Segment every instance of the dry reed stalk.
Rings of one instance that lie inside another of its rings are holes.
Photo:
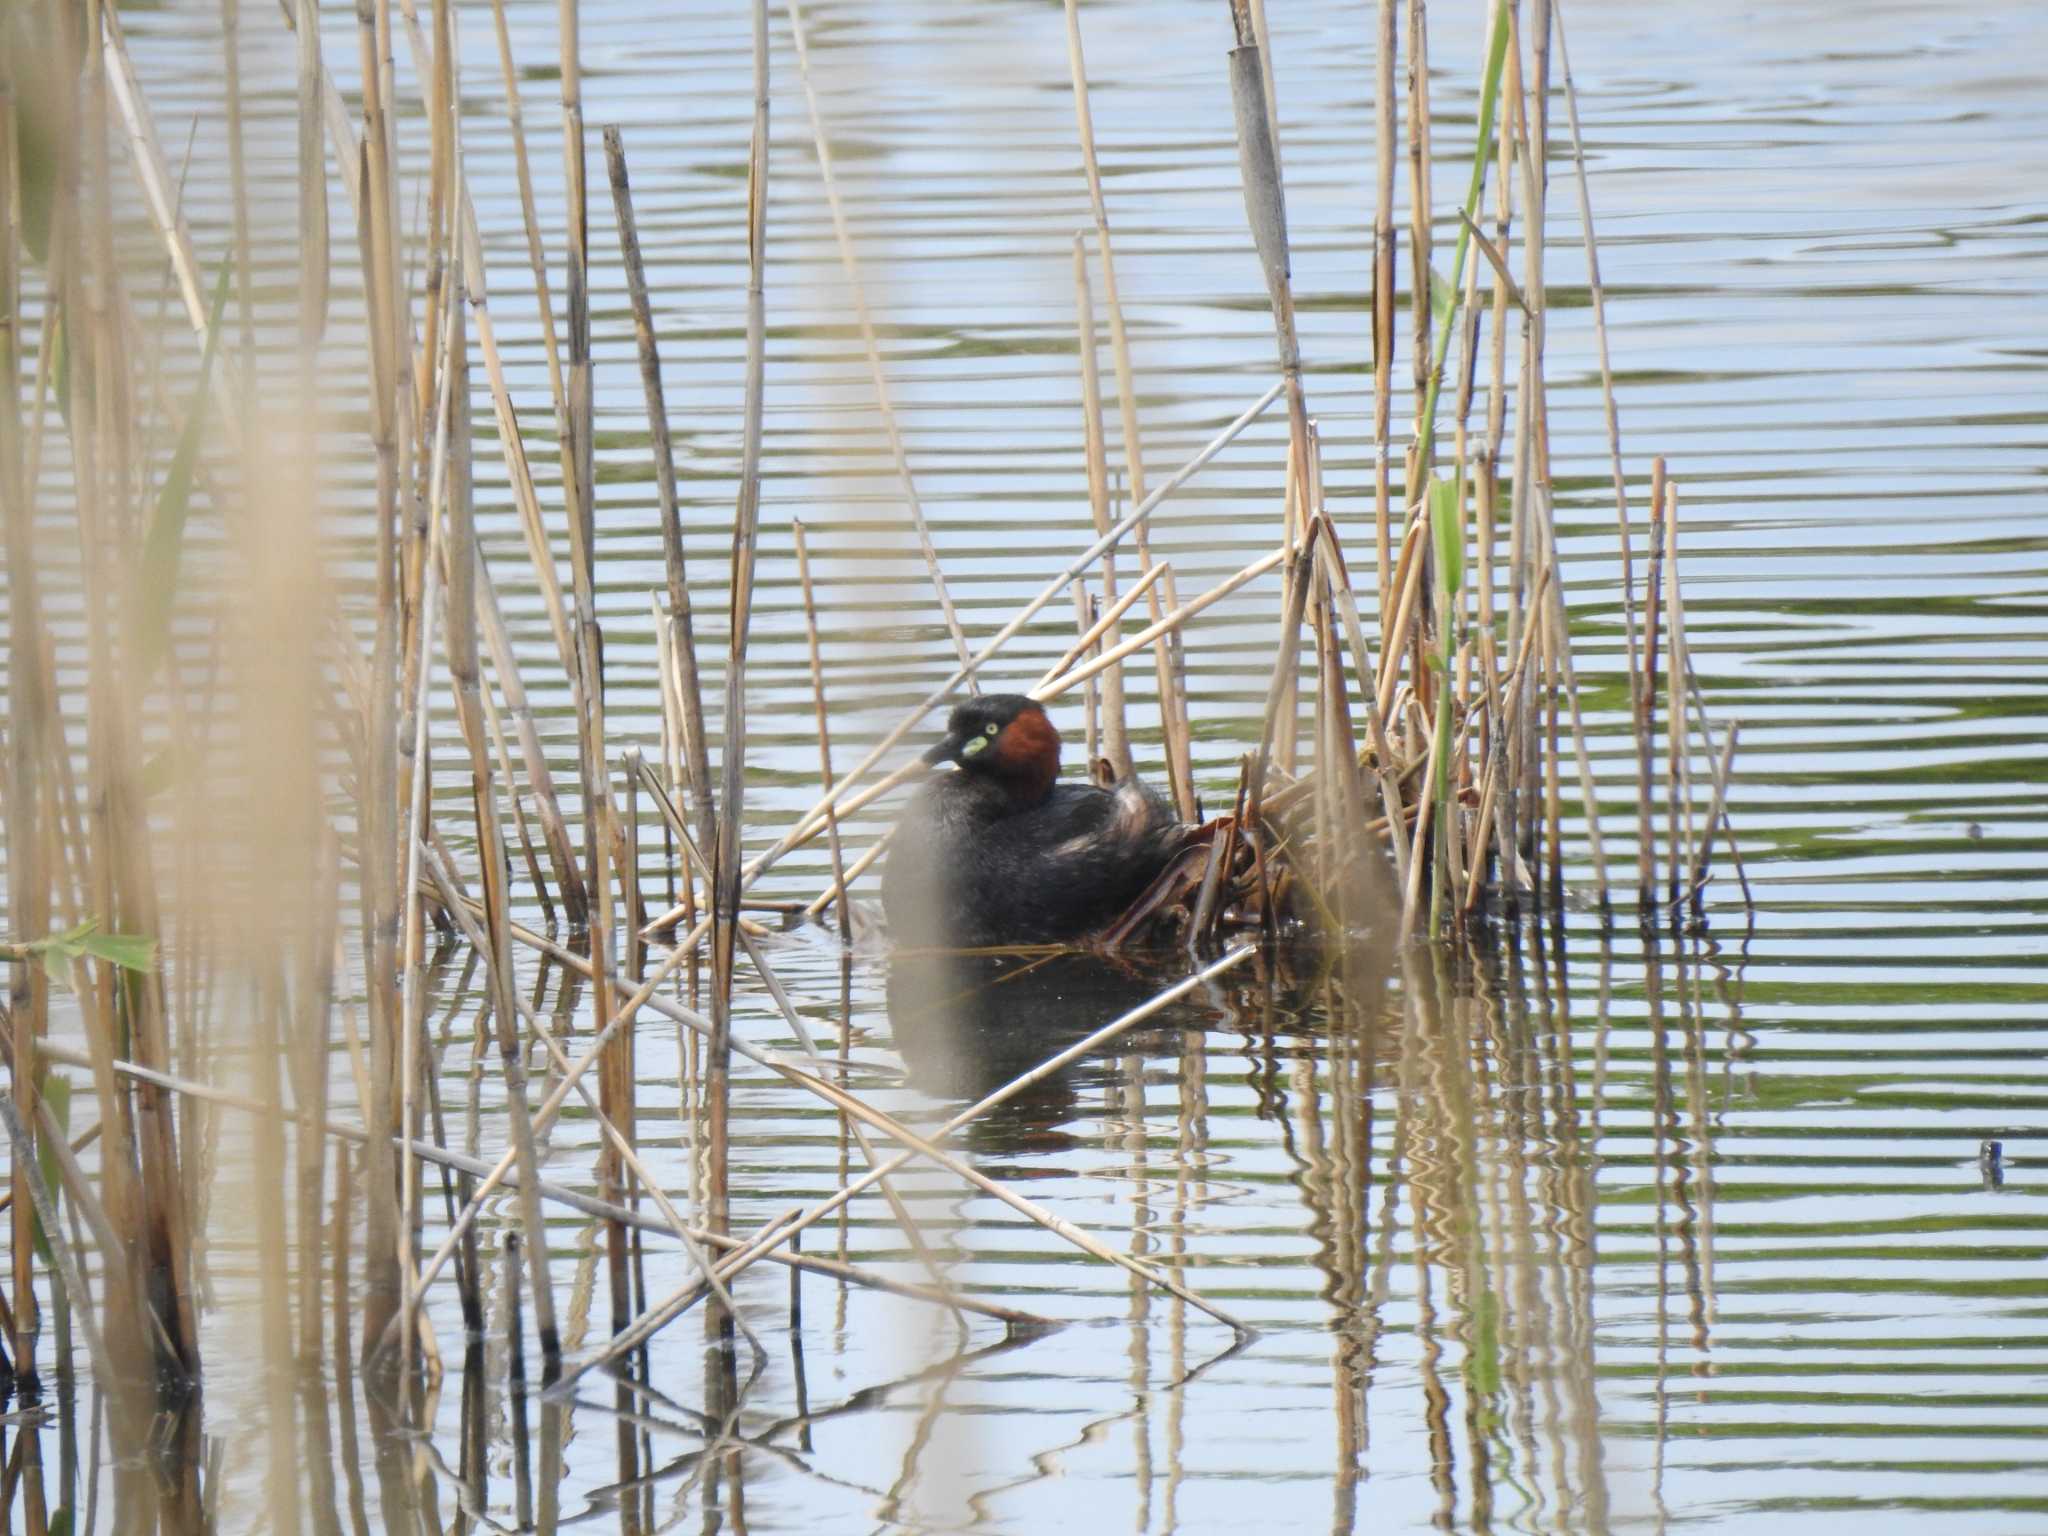
[[[1259,40],[1263,27],[1263,7],[1254,17],[1255,0],[1228,0],[1237,45],[1229,54],[1229,72],[1239,153],[1239,164],[1248,221],[1268,288],[1280,365],[1288,387],[1290,444],[1296,476],[1305,476],[1308,428],[1291,284],[1287,226],[1270,66]],[[1298,508],[1304,521],[1310,508]]]
[[[1292,568],[1283,589],[1286,595],[1277,648],[1263,712],[1259,747],[1250,765],[1246,826],[1253,841],[1261,926],[1269,935],[1275,929],[1274,890],[1269,878],[1263,832],[1265,823],[1263,802],[1282,715],[1294,696],[1293,685],[1298,666],[1301,627],[1309,593],[1309,577],[1321,523],[1311,524],[1299,546],[1292,553]]]
[[[1263,10],[1255,18],[1250,0],[1230,0],[1229,8],[1236,44],[1228,55],[1241,184],[1249,226],[1266,283],[1280,367],[1288,391],[1289,443],[1283,501],[1284,536],[1292,542],[1314,509],[1309,506],[1307,462],[1310,451],[1308,422],[1291,283],[1284,191],[1278,152],[1275,106],[1271,100],[1271,67],[1258,40],[1263,32]],[[1293,697],[1298,682],[1290,674],[1287,698],[1281,707],[1279,744],[1282,765],[1290,774],[1295,770],[1298,705]],[[1311,610],[1319,655],[1326,607],[1319,599]]]
[[[1650,504],[1653,514],[1645,583],[1642,685],[1634,709],[1637,762],[1638,836],[1638,906],[1641,923],[1654,924],[1656,904],[1656,864],[1650,792],[1654,783],[1653,764],[1659,638],[1662,540],[1656,536],[1656,513],[1663,505],[1666,481],[1665,461],[1660,457],[1653,459]]]
[[[397,823],[398,548],[399,350],[396,339],[399,290],[392,223],[395,204],[383,77],[378,61],[376,12],[371,0],[357,0],[356,10],[364,127],[356,198],[369,349],[371,434],[376,466],[373,561],[376,626],[367,680],[369,713],[365,725],[360,848],[364,975],[369,979],[370,1059],[366,1112],[371,1133],[363,1171],[368,1210],[363,1251],[365,1333],[380,1331],[400,1313],[396,1176],[392,1139],[397,1133],[396,1048],[401,1028],[395,954],[398,916]]]
[[[1603,913],[1610,911],[1610,890],[1603,836],[1600,827],[1600,810],[1585,733],[1575,663],[1571,652],[1568,613],[1564,601],[1561,581],[1552,580],[1548,609],[1553,648],[1560,664],[1563,687],[1569,711],[1574,755],[1598,899]],[[1546,519],[1549,531],[1548,571],[1554,578],[1558,571],[1554,511]]]
[[[1684,692],[1690,669],[1685,635],[1683,602],[1678,571],[1678,486],[1668,479],[1658,525],[1664,551],[1664,600],[1669,652],[1667,671],[1668,776],[1668,900],[1674,922],[1679,914],[1684,872],[1694,865],[1697,841],[1693,801],[1693,787]]]
[[[1601,381],[1603,406],[1620,541],[1622,607],[1629,681],[1632,700],[1642,685],[1630,544],[1628,501],[1621,454],[1620,435],[1605,316],[1605,295],[1600,273],[1576,91],[1571,72],[1561,4],[1550,0],[1571,140],[1582,242],[1586,262],[1595,347]]]
[[[297,1148],[299,1261],[299,1364],[303,1371],[317,1367],[321,1355],[320,1246],[320,1202],[326,1179],[326,1144],[315,1128],[328,1114],[328,1069],[332,1045],[330,1033],[335,994],[334,937],[339,935],[339,848],[331,828],[321,832],[314,882],[313,921],[305,933],[292,1062],[296,1070],[293,1086],[294,1102],[303,1111]]]
[[[666,576],[667,611],[663,618],[675,635],[671,643],[676,688],[682,705],[682,739],[692,795],[697,804],[701,838],[708,844],[713,838],[715,823],[701,689],[697,671],[693,615],[689,595],[671,435],[669,430],[658,346],[640,247],[620,129],[607,125],[602,133],[633,318],[655,467]]]
[[[526,1187],[538,1180],[538,1159],[527,1114],[522,1046],[519,1041],[509,933],[509,868],[498,805],[494,761],[485,738],[477,634],[480,603],[474,585],[485,573],[476,544],[471,472],[468,356],[459,288],[452,308],[444,429],[452,446],[447,499],[449,581],[446,650],[460,728],[469,754],[484,916],[476,947],[486,965],[487,989],[506,1078],[513,1147]],[[545,1357],[558,1356],[544,1222],[536,1196],[521,1202],[528,1255],[533,1264],[534,1307]],[[423,1279],[407,1294],[406,1316],[416,1305]]]
[[[105,87],[119,111],[130,160],[147,213],[166,250],[169,266],[191,325],[202,336],[207,329],[209,310],[178,193],[179,183],[171,177],[144,103],[117,14],[111,7],[101,10],[100,49],[95,50]],[[215,396],[224,406],[241,404],[239,388],[230,372],[215,376]]]
[[[65,103],[76,119],[58,127],[66,139],[59,176],[76,198],[61,251],[52,235],[52,262],[63,270],[62,310],[71,376],[70,434],[90,637],[87,664],[90,885],[92,907],[117,929],[161,933],[140,782],[141,759],[134,712],[142,678],[134,674],[133,631],[125,599],[136,588],[134,553],[141,543],[132,515],[133,452],[137,444],[121,276],[114,252],[109,97],[122,89],[103,41],[114,24],[104,6],[92,4],[85,9],[85,72]],[[117,1208],[122,1230],[137,1234],[135,1257],[167,1311],[149,1313],[161,1327],[161,1368],[190,1378],[198,1369],[196,1322],[190,1290],[190,1249],[175,1129],[162,1094],[145,1089],[123,1111],[131,1114],[141,1178]],[[162,975],[154,970],[129,982],[109,973],[93,991],[93,1023],[112,1040],[115,989],[123,993],[121,1025],[138,1055],[161,1064],[169,1061]]]
[[[555,878],[571,928],[580,931],[587,923],[587,895],[523,681],[518,660],[507,633],[495,586],[480,551],[476,563],[477,619],[480,623],[506,713],[510,714],[528,784],[535,797],[536,809]]]
[[[1532,0],[1525,94],[1518,89],[1507,93],[1513,110],[1523,202],[1524,301],[1520,311],[1523,357],[1517,409],[1517,454],[1511,498],[1520,524],[1528,529],[1524,546],[1528,574],[1517,578],[1518,593],[1534,581],[1534,567],[1545,562],[1554,537],[1549,525],[1549,447],[1544,368],[1547,309],[1544,268],[1547,197],[1549,0]],[[1550,842],[1550,881],[1561,891],[1561,836],[1557,781],[1557,718],[1555,690],[1545,690],[1550,705],[1543,715],[1544,735],[1528,758],[1527,781],[1532,803],[1539,773],[1543,781],[1545,822]],[[1510,58],[1518,83],[1524,78],[1517,9],[1509,7]]]
[[[1110,501],[1093,299],[1089,281],[1084,237],[1077,233],[1072,244],[1086,470],[1091,511],[1098,536],[1106,532],[1111,524]],[[1104,752],[1122,779],[1135,771],[1129,744],[1122,667],[1111,669],[1103,680]],[[1126,599],[1118,598],[1114,549],[1103,557],[1102,594],[1107,611],[1100,626],[1089,625],[1071,656],[1085,650],[1096,635],[1115,629],[1120,616],[1166,568],[1161,564],[1146,569]]]
[[[1536,475],[1536,341],[1537,327],[1526,309],[1521,312],[1519,349],[1514,382],[1514,429],[1509,476],[1508,531],[1507,638],[1510,649],[1518,649],[1523,635],[1534,623],[1528,599],[1538,559],[1532,513],[1531,484]],[[1521,692],[1508,704],[1521,726],[1508,741],[1509,776],[1502,802],[1518,857],[1535,871],[1541,863],[1537,838],[1541,823],[1536,793],[1543,766],[1536,693],[1540,668],[1522,673]],[[1497,0],[1496,14],[1507,28],[1507,46],[1503,62],[1501,130],[1504,167],[1526,166],[1528,148],[1522,112],[1522,61],[1517,8]],[[1526,174],[1522,178],[1525,270],[1532,259],[1529,248],[1538,217]],[[1540,901],[1540,874],[1530,896]]]
[[[1135,383],[1094,136],[1076,0],[1065,0],[1069,64],[1075,99],[1077,135],[1095,228],[1118,392],[1125,469],[1133,501],[1142,505],[1149,499],[1135,399]],[[1197,819],[1191,767],[1190,730],[1185,700],[1175,688],[1171,646],[1163,641],[1155,650],[1155,673],[1169,787],[1178,815],[1189,822]],[[1147,528],[1142,521],[1135,525],[1134,546],[1141,572],[1152,566]],[[1162,617],[1162,596],[1156,589],[1149,589],[1148,606],[1154,624]],[[1167,601],[1172,601],[1169,577]]]
[[[690,832],[680,812],[661,784],[638,754],[634,754],[631,772],[652,798],[680,855],[679,860],[687,876],[709,880],[711,869],[710,862]],[[645,979],[636,975],[636,981]]]
[[[252,286],[254,280],[240,70],[240,0],[221,0],[222,88],[228,155],[228,170],[242,379],[246,393],[252,384],[255,361],[255,337]],[[320,130],[317,73],[312,97],[314,142],[318,146]],[[303,127],[300,140],[302,160],[305,142]],[[324,168],[317,182],[324,189]],[[302,102],[307,99],[302,79]],[[313,57],[317,62],[317,41]]]
[[[1348,874],[1359,869],[1368,881],[1382,871],[1358,838],[1367,820],[1358,749],[1339,638],[1340,615],[1362,695],[1373,673],[1348,576],[1326,508],[1319,426],[1309,420],[1306,488],[1319,552],[1314,571],[1320,680],[1318,741],[1329,761],[1318,782],[1329,785],[1330,847],[1334,864],[1327,884],[1340,900],[1339,924],[1346,932],[1354,930],[1363,917],[1350,906],[1356,886]],[[1398,799],[1386,803],[1390,819],[1397,813]],[[1376,741],[1381,733],[1374,729],[1369,733]]]
[[[932,711],[947,700],[956,686],[981,667],[1092,562],[1150,515],[1170,494],[1202,468],[1280,396],[1285,384],[1278,382],[1204,446],[1170,478],[1058,574],[992,636],[973,657],[969,667],[956,670],[882,738],[840,782],[771,847],[751,861],[741,873],[742,891],[787,853],[822,832],[828,806],[843,817],[920,770],[915,764],[899,769],[880,784],[853,795],[853,786]],[[650,931],[671,926],[683,915],[679,906],[649,922]]]
[[[317,502],[318,432],[317,348],[324,331],[331,253],[321,112],[324,65],[314,0],[298,0],[294,30],[299,96],[298,135],[299,352],[298,397],[300,494],[309,516]],[[289,1058],[295,1067],[294,1098],[299,1105],[324,1118],[327,1103],[328,1029],[333,1001],[335,937],[339,935],[339,852],[332,830],[319,834],[310,925],[304,934],[294,1046]],[[299,1320],[298,1364],[312,1370],[319,1359],[321,1339],[319,1237],[326,1150],[323,1137],[302,1134],[298,1142]],[[236,235],[247,371],[256,367],[249,285],[253,280],[246,214],[239,191]],[[241,149],[234,62],[229,87],[232,160],[239,166]],[[224,20],[239,9],[239,0],[223,0]],[[244,385],[253,392],[253,372],[244,372]],[[239,47],[231,37],[227,45],[231,59]]]
[[[1410,214],[1410,348],[1417,409],[1422,414],[1429,390],[1432,334],[1430,131],[1425,0],[1407,0],[1406,116]],[[1427,454],[1421,453],[1410,477],[1409,500],[1414,500],[1418,489],[1417,475],[1427,471]]]
[[[1119,597],[1114,605],[1093,616],[1081,630],[1076,640],[1051,668],[1045,671],[1034,686],[1043,686],[1054,681],[1083,657],[1096,650],[1099,641],[1117,627],[1119,622],[1151,584],[1167,574],[1172,569],[1166,562],[1162,562],[1153,566]]]
[[[422,400],[434,394],[432,383],[446,368],[446,358],[434,349],[446,341],[442,319],[452,248],[452,210],[456,200],[450,192],[456,174],[455,123],[449,106],[455,97],[453,79],[455,65],[452,11],[448,0],[432,0],[433,39],[428,68],[422,76],[428,132],[428,170],[424,229],[417,235],[414,259],[423,265],[420,334],[423,345],[414,363],[418,383],[415,391]],[[410,32],[417,29],[416,0],[399,0]],[[433,615],[422,614],[422,628],[433,627]]]
[[[1100,691],[1097,681],[1091,680],[1085,687],[1083,704],[1085,744],[1085,760],[1091,778],[1099,777],[1103,760],[1101,752],[1101,730],[1099,717]],[[1076,626],[1079,633],[1086,634],[1100,615],[1100,602],[1078,582],[1072,588],[1076,612]]]
[[[832,163],[830,145],[811,78],[807,39],[799,0],[785,0],[821,178],[842,267],[846,275],[885,434],[907,510],[951,640],[961,664],[968,663],[969,648],[942,571],[918,494],[884,371],[878,340],[866,299],[858,261]]]
[[[1688,882],[1695,926],[1704,925],[1702,895],[1711,873],[1713,845],[1717,826],[1725,826],[1725,802],[1739,730],[1739,722],[1731,721],[1725,728],[1722,748],[1716,762],[1710,808],[1705,827],[1692,863]],[[1731,855],[1741,868],[1731,827],[1725,835]],[[1743,882],[1745,904],[1751,903],[1745,875]]]
[[[102,1383],[117,1383],[122,1379],[114,1357],[100,1334],[83,1278],[60,1226],[53,1196],[44,1183],[29,1132],[11,1095],[0,1099],[0,1119],[4,1119],[16,1176],[24,1198],[16,1204],[26,1207],[44,1226],[54,1264],[53,1279],[60,1282],[84,1331],[95,1374]],[[117,1238],[106,1256],[110,1264],[119,1265],[122,1250]],[[17,1354],[17,1360],[32,1360],[34,1356]],[[15,1328],[22,1327],[18,1314]]]
[[[568,526],[577,647],[577,704],[585,879],[595,905],[604,902],[606,882],[601,873],[603,829],[598,807],[607,775],[602,713],[601,640],[596,613],[594,530],[594,409],[588,281],[588,210],[581,88],[579,0],[558,0],[559,78],[563,141],[565,249],[566,409],[559,423],[565,510]]]
[[[566,392],[549,288],[544,250],[540,234],[518,81],[519,73],[513,59],[504,0],[492,0],[493,23],[505,96],[505,106],[530,268],[534,281],[545,355],[558,421],[566,415]]]
[[[556,925],[555,907],[533,840],[525,805],[525,799],[513,771],[499,707],[493,688],[486,683],[480,691],[498,774],[507,787],[514,823],[534,894],[542,909],[544,923],[551,929]]]
[[[682,702],[676,686],[675,644],[673,630],[667,621],[663,592],[652,590],[648,593],[652,630],[655,642],[657,682],[661,693],[661,740],[658,760],[668,788],[678,800],[685,796],[686,771],[683,760]],[[676,869],[678,854],[673,833],[664,827],[663,854],[667,900],[672,906],[677,898]]]
[[[806,639],[820,755],[821,783],[827,796],[835,787],[819,633],[804,525],[798,520],[793,522],[793,535],[804,614]],[[846,893],[846,876],[837,818],[827,807],[827,828],[834,890],[842,942],[851,943],[853,937],[851,915]]]
[[[1495,819],[1496,852],[1499,862],[1498,885],[1509,892],[1521,883],[1523,860],[1509,833],[1510,824],[1500,810],[1512,793],[1512,768],[1506,744],[1525,731],[1524,711],[1534,709],[1523,686],[1542,626],[1532,624],[1524,629],[1511,670],[1502,683],[1500,696],[1507,701],[1505,718],[1495,733],[1486,776],[1482,787],[1480,825],[1483,829],[1491,806]],[[1550,590],[1555,567],[1546,563],[1539,571],[1532,602],[1540,603]],[[1479,890],[1477,876],[1484,862],[1475,859],[1472,879],[1467,883],[1464,909],[1470,911],[1476,904]],[[1510,785],[1507,795],[1498,792],[1503,781]]]
[[[1382,719],[1395,718],[1393,695],[1400,678],[1401,663],[1416,622],[1421,603],[1421,594],[1427,569],[1428,524],[1425,509],[1417,508],[1406,527],[1394,575],[1394,586],[1399,598],[1392,624],[1383,626],[1379,677],[1376,692],[1376,709]]]
[[[1392,602],[1390,494],[1392,367],[1395,338],[1395,237],[1393,221],[1394,173],[1397,150],[1394,80],[1397,50],[1397,0],[1378,0],[1375,53],[1375,187],[1373,229],[1372,301],[1374,396],[1372,422],[1374,457],[1375,550],[1379,616],[1384,621]]]
[[[1719,825],[1729,853],[1731,862],[1744,896],[1745,906],[1753,909],[1753,898],[1739,844],[1730,815],[1724,803],[1716,815],[1709,819],[1707,826]],[[1696,676],[1687,677],[1687,696],[1691,711],[1692,726],[1699,740],[1711,749],[1712,733]]]
[[[907,1149],[846,1183],[825,1201],[775,1222],[743,1244],[716,1271],[728,1283],[756,1260],[773,1257],[775,1250],[882,1179],[901,1170],[920,1154],[933,1158],[1085,1250],[1151,1280],[1242,1333],[1244,1326],[1150,1267],[1103,1247],[1077,1229],[1017,1198],[942,1151],[935,1144],[1007,1100],[1089,1053],[1257,952],[1249,945],[1238,949],[1130,1011],[949,1118],[926,1138],[918,1138],[820,1079],[782,1067],[776,1070],[906,1144]],[[682,1289],[641,1316],[630,1335],[621,1337],[563,1381],[558,1391],[567,1392],[580,1376],[642,1342],[699,1299],[700,1287]]]
[[[747,189],[746,363],[742,455],[729,576],[729,639],[725,678],[717,839],[714,851],[712,986],[713,1029],[709,1037],[707,1137],[710,1161],[706,1205],[714,1231],[727,1226],[730,1015],[740,897],[745,883],[741,866],[741,810],[745,785],[747,636],[751,620],[760,495],[765,347],[764,284],[769,157],[769,64],[765,0],[752,0],[752,108]]]
[[[639,825],[641,781],[646,768],[640,748],[631,746],[619,755],[618,767],[624,791],[625,818],[623,825],[613,817],[613,858],[626,908],[623,930],[626,951],[625,970],[636,983],[645,977],[646,941],[639,932],[646,918],[646,905],[642,888],[639,851],[641,847]]]
[[[1399,813],[1400,797],[1392,775],[1393,756],[1376,694],[1365,691],[1376,674],[1335,525],[1325,514],[1321,522],[1320,555],[1329,589],[1334,593],[1351,652],[1353,668],[1362,692],[1369,737],[1375,756],[1375,774],[1381,793],[1383,811],[1391,826]],[[1397,883],[1405,886],[1407,852],[1400,839],[1392,839]]]
[[[564,607],[558,571],[515,408],[505,376],[488,299],[487,273],[474,207],[464,181],[461,203],[465,284],[499,431],[500,447],[531,566],[564,671],[574,680],[576,673],[576,651],[568,614]]]
[[[800,909],[805,918],[815,920],[827,904],[836,899],[878,861],[886,851],[894,834],[893,826],[848,866],[843,875]]]
[[[7,381],[0,397],[0,533],[6,555],[9,704],[4,800],[8,859],[8,916],[12,931],[24,940],[50,932],[49,878],[37,811],[52,734],[41,664],[41,608],[34,559],[34,500],[24,464],[23,424],[17,382],[20,377],[21,306],[19,258],[22,237],[16,180],[19,128],[12,76],[13,50],[0,50],[0,375]],[[28,1181],[33,1155],[12,1158],[10,1250],[12,1370],[27,1391],[36,1390],[38,1314],[33,1285],[34,1220]],[[10,1091],[29,1124],[35,1123],[38,1100],[37,1043],[47,1027],[48,977],[24,955],[8,966],[7,1016],[10,1039]]]
[[[400,930],[403,948],[400,1000],[399,1093],[402,1130],[399,1171],[400,1218],[397,1245],[403,1315],[415,1316],[414,1286],[418,1175],[409,1147],[421,1124],[416,1100],[422,1069],[419,1048],[424,1027],[422,890],[420,859],[431,823],[428,738],[432,671],[433,625],[422,622],[417,629],[417,654],[407,660],[407,713],[401,723],[401,738],[412,742],[400,766],[409,769],[410,791],[401,812],[408,852]],[[430,496],[418,611],[430,618],[439,600],[444,548],[443,531],[456,517],[441,505],[450,493],[450,445],[468,421],[467,400],[460,402],[461,425],[450,426],[458,407],[453,397],[454,367],[441,370],[434,422]],[[446,315],[443,356],[452,354],[461,311],[451,306]],[[403,1334],[402,1376],[410,1378],[416,1336],[410,1328]],[[469,655],[467,679],[474,704],[475,658]],[[474,568],[468,549],[461,553],[463,572]]]
[[[1284,548],[1272,551],[1220,583],[1178,607],[1118,646],[1112,647],[1047,684],[1035,688],[1030,696],[1044,703],[1112,667],[1124,657],[1153,644],[1170,631],[1177,630],[1197,614],[1279,566],[1287,556]]]
[[[600,1056],[597,1113],[606,1126],[620,1128],[600,1148],[598,1175],[600,1197],[614,1204],[629,1204],[632,1192],[634,1119],[634,1036],[630,1026],[615,1032]],[[592,823],[593,904],[588,944],[593,976],[592,1025],[600,1032],[608,1024],[614,1000],[606,983],[615,968],[615,913],[611,868],[617,840],[608,766],[600,757],[596,801],[586,809]],[[626,1227],[613,1221],[606,1226],[606,1266],[614,1332],[633,1312]],[[536,1017],[529,1015],[529,1028],[546,1037]],[[592,734],[594,742],[601,742],[601,714]]]

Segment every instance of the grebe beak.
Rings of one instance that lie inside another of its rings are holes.
[[[953,759],[960,745],[959,737],[949,734],[921,755],[921,761],[927,765],[932,766]]]

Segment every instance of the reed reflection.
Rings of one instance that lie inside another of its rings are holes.
[[[1709,1374],[1715,1345],[1715,1042],[1755,1049],[1741,1018],[1741,960],[1700,939],[1646,946],[1615,979],[1611,949],[1578,958],[1501,939],[1490,951],[1414,951],[1390,978],[1369,952],[1274,949],[1181,999],[957,1133],[971,1162],[1014,1178],[1085,1170],[1115,1201],[1091,1226],[1130,1255],[1189,1279],[1245,1261],[1235,1202],[1271,1148],[1307,1248],[1249,1286],[1255,1325],[1296,1329],[1307,1306],[1326,1331],[1330,1528],[1356,1531],[1375,1504],[1372,1479],[1426,1476],[1438,1528],[1597,1531],[1659,1509],[1673,1387]],[[964,1507],[995,1524],[1065,1463],[1116,1446],[1132,1529],[1162,1533],[1201,1523],[1188,1501],[1246,1382],[1266,1380],[1274,1334],[1233,1344],[1178,1298],[1137,1283],[1086,1347],[1123,1385],[1103,1410],[1023,1444],[1013,1413],[997,1456],[964,1477],[946,1438],[989,1397],[1040,1375],[1025,1351],[1045,1334],[932,1333],[914,1358],[843,1385],[849,1360],[872,1360],[847,1312],[847,1286],[820,1275],[754,1323],[782,1334],[779,1365],[754,1372],[731,1347],[704,1347],[701,1372],[677,1368],[690,1349],[636,1350],[619,1374],[566,1402],[532,1396],[518,1242],[496,1234],[479,1269],[485,1341],[447,1355],[458,1380],[429,1381],[409,1405],[357,1368],[359,1290],[342,1282],[356,1230],[358,1159],[334,1156],[326,1325],[311,1332],[326,1366],[299,1382],[297,1414],[311,1530],[744,1528],[753,1498],[791,1474],[894,1530]],[[1187,958],[1043,954],[899,955],[885,979],[894,1042],[918,1091],[951,1102],[983,1096],[1188,973]],[[228,1529],[238,1493],[194,1412],[148,1432],[97,1386],[12,1424],[0,1500],[15,1529],[39,1530],[104,1488],[99,1528]],[[1602,1434],[1602,1394],[1629,1391],[1628,1338],[1639,1339],[1652,1445],[1620,1457]],[[1602,1136],[1624,1136],[1618,1116],[1642,1125],[1641,1206],[1607,1199],[1608,1254],[1599,1252]],[[848,1460],[874,1437],[819,1432],[867,1416],[901,1448],[892,1465]],[[452,1083],[470,1033],[452,1010],[433,1038]],[[594,1251],[586,1245],[578,1294],[597,1297]],[[182,1492],[149,1471],[163,1465],[187,1469]],[[1617,1496],[1617,1467],[1648,1477]],[[1609,1014],[1640,1005],[1624,1030]],[[569,1312],[586,1347],[587,1314]]]

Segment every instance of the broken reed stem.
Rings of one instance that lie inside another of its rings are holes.
[[[828,715],[815,602],[803,521],[794,519],[792,529],[799,576],[820,757],[821,784],[828,797],[834,786]],[[850,909],[846,891],[846,877],[837,816],[827,807],[827,829],[841,942],[850,944],[853,936]],[[756,969],[761,969],[759,956],[755,956]]]
[[[799,0],[785,0],[817,159],[840,260],[848,282],[872,382],[898,481],[949,635],[961,664],[969,662],[969,648],[946,582],[917,491],[884,370],[878,340],[866,299],[857,256],[833,168],[830,145],[811,78],[806,34]]]

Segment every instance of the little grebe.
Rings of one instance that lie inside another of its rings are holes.
[[[1058,942],[1087,936],[1113,922],[1146,888],[1183,844],[1186,832],[1164,799],[1132,778],[1112,789],[1058,782],[1061,737],[1037,702],[1020,695],[983,695],[954,708],[943,740],[923,755],[927,763],[953,762],[957,771],[935,776],[920,786],[901,818],[882,878],[882,898],[897,941],[919,946],[957,948]]]

